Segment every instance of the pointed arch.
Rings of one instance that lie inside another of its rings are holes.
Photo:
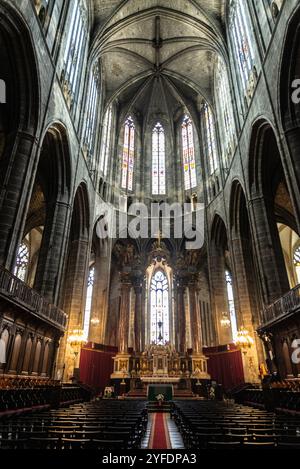
[[[38,170],[43,191],[47,199],[55,198],[58,199],[60,198],[69,200],[71,189],[72,174],[71,155],[68,133],[64,124],[60,122],[54,122],[49,125],[44,134],[43,141],[41,148]]]
[[[169,341],[170,337],[170,329],[169,292],[170,290],[168,278],[165,272],[161,268],[154,270],[150,283],[150,342],[158,345],[162,345]]]
[[[124,140],[123,144],[122,165],[122,177],[121,186],[123,190],[133,191],[133,180],[135,157],[135,126],[133,118],[130,116],[128,116],[124,124]]]
[[[287,25],[283,49],[282,52],[280,68],[279,95],[281,121],[284,130],[300,126],[299,99],[299,91],[300,68],[300,8],[297,7]],[[293,100],[293,93],[295,98]]]
[[[40,110],[40,83],[35,50],[34,51],[33,41],[28,27],[14,8],[6,3],[0,2],[0,48],[1,70],[1,79],[5,80],[7,97],[6,101],[10,103],[9,107],[5,107],[7,114],[5,121],[9,131],[20,129],[35,133],[37,129]],[[9,57],[6,55],[9,50]]]
[[[182,135],[182,150],[183,162],[184,182],[185,190],[189,190],[194,189],[197,185],[196,165],[195,156],[195,150],[194,135],[193,124],[191,119],[187,114],[183,118],[181,127]]]
[[[160,122],[157,122],[152,131],[152,195],[166,195],[166,172],[165,149],[165,132],[164,128]]]

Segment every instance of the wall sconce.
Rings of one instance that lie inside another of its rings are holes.
[[[220,321],[221,327],[226,328],[230,328],[231,326],[231,322],[227,312],[222,312],[222,317]]]
[[[100,324],[100,320],[97,318],[95,317],[90,320],[92,321],[90,321],[92,326],[98,326]]]

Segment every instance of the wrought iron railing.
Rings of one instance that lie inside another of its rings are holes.
[[[49,321],[59,328],[64,330],[67,323],[67,315],[60,309],[56,306],[48,303],[40,294],[31,288],[10,272],[0,265],[0,294],[23,306],[27,309],[41,318]]]
[[[273,303],[267,307],[262,311],[262,319],[264,324],[268,323],[280,317],[296,311],[298,309],[300,309],[300,285],[298,285]]]

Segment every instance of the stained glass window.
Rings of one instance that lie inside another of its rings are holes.
[[[14,273],[14,275],[24,282],[26,281],[27,273],[28,273],[29,259],[29,250],[27,244],[23,243],[19,246]]]
[[[68,86],[68,92],[71,102],[72,103],[77,93],[77,89],[79,85],[79,81],[80,73],[83,68],[83,62],[87,51],[88,35],[88,21],[87,8],[85,0],[75,0],[72,4],[73,9],[64,56],[64,65],[63,76],[64,86]]]
[[[160,123],[157,123],[152,132],[152,195],[165,195],[166,191],[166,185],[165,162],[165,133],[163,127]]]
[[[162,271],[160,270],[155,272],[151,280],[150,295],[151,324],[150,335],[151,343],[160,344],[162,345],[169,341],[169,289],[167,275]]]
[[[297,283],[300,284],[300,245],[299,247],[295,249],[294,253],[294,257],[293,258],[294,264],[296,271],[297,279]]]
[[[254,55],[251,43],[248,23],[245,8],[245,4],[246,2],[238,0],[232,0],[231,7],[231,26],[230,30],[232,35],[232,40],[235,53],[238,63],[244,91],[248,88],[250,75],[253,69],[253,59]]]
[[[189,190],[197,186],[195,154],[194,144],[193,127],[191,119],[186,115],[183,120],[182,127],[182,142],[183,158],[183,162],[184,180],[185,190]]]
[[[233,288],[232,284],[233,285],[231,273],[227,270],[225,272],[225,276],[227,292],[227,297],[231,323],[232,335],[233,340],[235,340],[237,336],[237,323],[235,305],[234,301]]]
[[[122,189],[133,191],[133,178],[134,164],[135,142],[135,128],[133,120],[131,117],[128,117],[125,123],[124,134],[123,154],[122,161]]]
[[[229,82],[225,65],[223,61],[219,59],[216,72],[216,100],[219,119],[218,120],[220,128],[221,141],[223,161],[225,168],[228,168],[230,164],[230,160],[233,154],[235,145],[235,128],[232,105]]]
[[[104,119],[102,133],[102,141],[100,161],[100,171],[104,174],[102,175],[106,176],[108,171],[108,166],[109,156],[111,145],[111,141],[112,135],[111,137],[112,121],[112,107],[110,106],[107,110]]]
[[[206,102],[204,108],[204,114],[206,134],[207,146],[207,155],[209,171],[209,175],[212,175],[218,168],[218,162],[216,144],[215,127],[212,112],[210,108]]]
[[[90,157],[94,150],[95,142],[95,138],[96,134],[95,129],[97,121],[97,110],[99,101],[100,93],[100,83],[99,68],[97,63],[93,68],[90,80],[89,93],[87,102],[86,117],[84,132],[84,146],[87,152],[87,157]]]
[[[94,285],[95,269],[94,267],[90,267],[89,274],[87,286],[87,292],[85,309],[84,318],[84,322],[83,327],[84,335],[86,339],[88,338],[90,322],[92,304],[93,290]]]

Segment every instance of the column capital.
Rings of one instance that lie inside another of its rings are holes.
[[[131,288],[132,286],[132,281],[129,273],[125,272],[121,272],[120,275],[120,281],[122,288],[125,287]]]
[[[188,276],[187,281],[187,286],[190,288],[195,288],[195,289],[197,288],[198,280],[198,275],[196,274],[192,274]]]
[[[182,275],[175,274],[174,276],[176,288],[179,289],[184,289],[187,285],[187,280],[185,276],[180,276]]]
[[[143,274],[139,275],[135,274],[131,276],[131,282],[133,287],[136,292],[136,293],[141,292],[141,291],[143,287],[144,279]]]

